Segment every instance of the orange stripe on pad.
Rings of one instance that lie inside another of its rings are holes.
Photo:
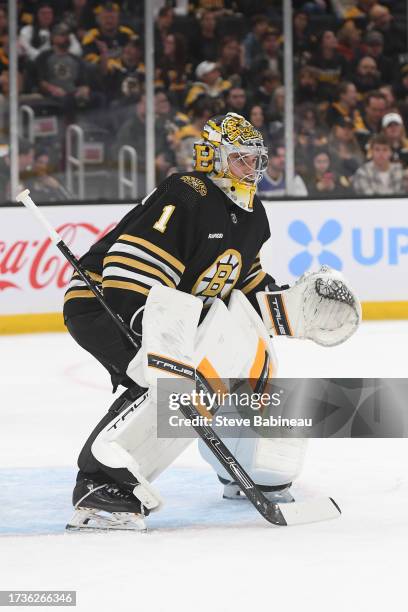
[[[227,388],[220,377],[218,373],[208,359],[205,356],[199,364],[197,369],[200,373],[206,380],[209,384],[214,392],[215,393],[219,394],[221,398],[228,392]],[[212,418],[212,414],[208,411],[206,407],[201,405],[197,408],[201,415],[208,418]]]
[[[264,366],[265,360],[266,342],[261,338],[259,338],[258,341],[257,349],[255,358],[251,367],[249,376],[250,380],[258,381],[261,375]]]

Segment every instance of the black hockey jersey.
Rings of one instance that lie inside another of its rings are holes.
[[[138,332],[141,320],[138,316],[152,286],[158,283],[195,295],[203,301],[205,313],[216,297],[227,301],[233,288],[240,289],[258,310],[255,293],[275,281],[262,270],[259,255],[260,248],[270,235],[268,221],[261,201],[255,195],[253,212],[246,212],[234,204],[204,173],[191,172],[183,174],[174,174],[163,182],[144,202],[131,210],[112,231],[99,240],[80,260],[82,265],[102,287],[106,301]],[[64,314],[66,319],[82,313],[99,310],[101,305],[75,272],[65,295]]]

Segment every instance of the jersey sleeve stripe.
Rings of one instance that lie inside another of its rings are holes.
[[[108,252],[108,256],[120,256],[124,254],[135,261],[139,261],[141,260],[151,265],[161,271],[174,281],[176,285],[180,282],[181,275],[171,267],[152,255],[141,249],[132,245],[118,242],[117,241]]]
[[[68,290],[64,298],[64,303],[65,303],[70,300],[76,298],[94,298],[96,297],[91,290]]]
[[[185,267],[183,263],[179,260],[166,251],[162,249],[156,245],[144,239],[133,236],[126,234],[120,235],[118,240],[122,240],[136,244],[141,246],[158,255],[171,265],[182,274],[184,273]]]
[[[243,281],[244,284],[246,284],[253,278],[258,275],[260,270],[257,270],[247,275]]]
[[[96,273],[86,270],[86,272],[91,278],[97,282],[101,283],[102,281],[102,276]],[[75,272],[72,277],[72,280],[81,278],[77,272]]]
[[[141,282],[149,286],[152,286],[158,284],[163,284],[163,283],[172,288],[175,288],[175,284],[170,280],[165,277],[161,280],[126,269],[125,268],[111,265],[109,265],[104,268],[104,279],[107,279],[111,277],[115,277],[134,280]]]
[[[147,296],[151,288],[144,287],[135,283],[116,280],[103,280],[103,288],[109,288],[122,289],[136,292]]]
[[[162,279],[163,282],[170,287],[175,288],[176,284],[172,278],[171,278],[162,271],[150,265],[148,265],[138,260],[127,257],[112,255],[104,258],[104,264],[105,268],[109,264],[122,264],[131,268],[134,268],[142,272],[144,272]]]
[[[265,278],[266,274],[264,271],[260,271],[255,277],[255,278],[246,285],[242,287],[241,286],[241,291],[245,294],[250,292],[252,290]]]
[[[256,259],[252,266],[250,267],[249,272],[250,273],[251,273],[261,268],[261,263],[259,259]]]

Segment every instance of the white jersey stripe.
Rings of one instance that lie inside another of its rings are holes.
[[[180,281],[180,276],[171,268],[158,259],[139,248],[128,244],[120,243],[117,242],[109,249],[108,254],[111,255],[116,252],[129,254],[134,257],[147,262],[152,263],[175,281],[176,287]]]
[[[103,276],[104,280],[109,277],[119,277],[123,279],[129,279],[141,282],[146,285],[151,287],[154,285],[163,285],[163,283],[160,279],[147,276],[119,267],[109,265],[104,268]]]

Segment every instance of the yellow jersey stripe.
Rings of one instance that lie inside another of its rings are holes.
[[[251,280],[248,284],[241,288],[241,290],[244,294],[248,293],[253,289],[265,278],[266,274],[263,270],[256,275],[254,279]]]
[[[100,275],[96,273],[85,270],[85,271],[91,278],[97,282],[101,283],[102,281],[102,275]],[[72,279],[78,279],[76,278],[83,280],[77,272],[75,272],[72,277]]]
[[[137,284],[137,283],[127,281],[107,280],[103,282],[103,288],[111,288],[122,289],[132,291],[143,294],[147,296],[150,290],[150,289]]]
[[[76,290],[74,291],[68,291],[65,296],[64,299],[64,303],[65,303],[71,299],[78,298],[94,298],[96,297],[91,290]]]

